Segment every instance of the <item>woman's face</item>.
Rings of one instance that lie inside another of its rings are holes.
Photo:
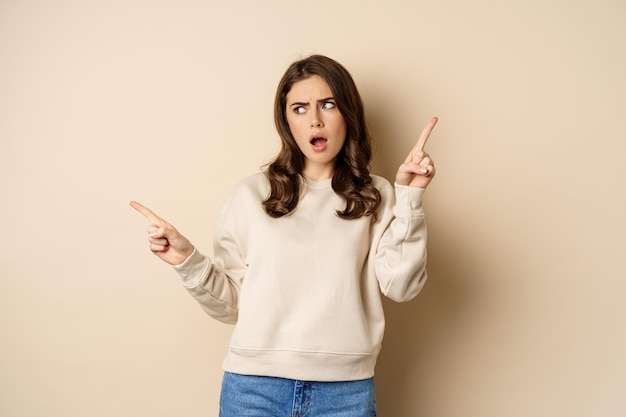
[[[286,96],[286,119],[293,137],[304,156],[305,160],[302,174],[306,177],[315,181],[331,178],[334,172],[336,159],[345,142],[347,129],[345,120],[339,111],[330,88],[325,80],[319,76],[315,75],[296,82]]]

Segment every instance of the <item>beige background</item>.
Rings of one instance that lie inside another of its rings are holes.
[[[551,0],[306,1],[0,0],[0,331],[0,413],[3,417],[216,416],[222,362],[231,328],[208,319],[180,285],[174,272],[148,252],[144,231],[147,223],[126,204],[132,199],[140,200],[171,221],[205,252],[210,253],[214,214],[231,186],[269,160],[279,146],[271,115],[274,89],[284,69],[292,60],[314,52],[326,54],[347,65],[360,87],[377,141],[375,171],[390,178],[432,114],[441,118],[428,146],[440,170],[427,195],[430,281],[419,298],[408,304],[387,303],[388,329],[376,375],[380,416],[476,417],[517,416],[617,417],[626,415],[625,245],[626,61],[626,3],[622,0]]]

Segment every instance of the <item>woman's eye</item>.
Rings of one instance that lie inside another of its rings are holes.
[[[328,101],[326,102],[324,102],[322,106],[322,109],[331,109],[336,107],[336,104],[334,102]]]
[[[306,111],[305,110],[304,106],[298,106],[293,108],[294,113],[298,114],[302,114]]]

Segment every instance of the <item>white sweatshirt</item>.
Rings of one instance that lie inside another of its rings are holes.
[[[266,214],[261,204],[269,193],[269,182],[262,172],[243,180],[230,194],[219,213],[214,239],[214,260],[209,259],[196,250],[187,260],[174,268],[181,275],[183,284],[208,314],[218,320],[235,326],[223,366],[225,371],[242,374],[272,376],[311,381],[343,381],[365,379],[373,375],[384,332],[384,316],[380,292],[396,301],[408,301],[418,294],[426,279],[426,229],[421,202],[424,189],[398,185],[394,188],[383,177],[373,176],[374,185],[380,190],[382,199],[377,222],[372,223],[370,216],[352,220],[339,219],[335,211],[345,209],[345,201],[332,190],[330,179],[318,182],[306,180],[297,208],[292,214],[276,219]]]

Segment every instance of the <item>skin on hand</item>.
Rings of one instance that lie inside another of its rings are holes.
[[[147,229],[149,237],[150,249],[157,256],[170,265],[179,265],[189,257],[194,252],[194,247],[191,242],[176,230],[173,226],[163,219],[158,216],[151,210],[136,201],[131,201],[129,205],[145,217],[152,223]]]
[[[426,188],[433,178],[435,174],[435,170],[434,163],[428,154],[423,150],[432,131],[438,120],[438,117],[433,117],[421,133],[415,145],[403,163],[398,170],[395,181],[397,184],[420,188]]]

